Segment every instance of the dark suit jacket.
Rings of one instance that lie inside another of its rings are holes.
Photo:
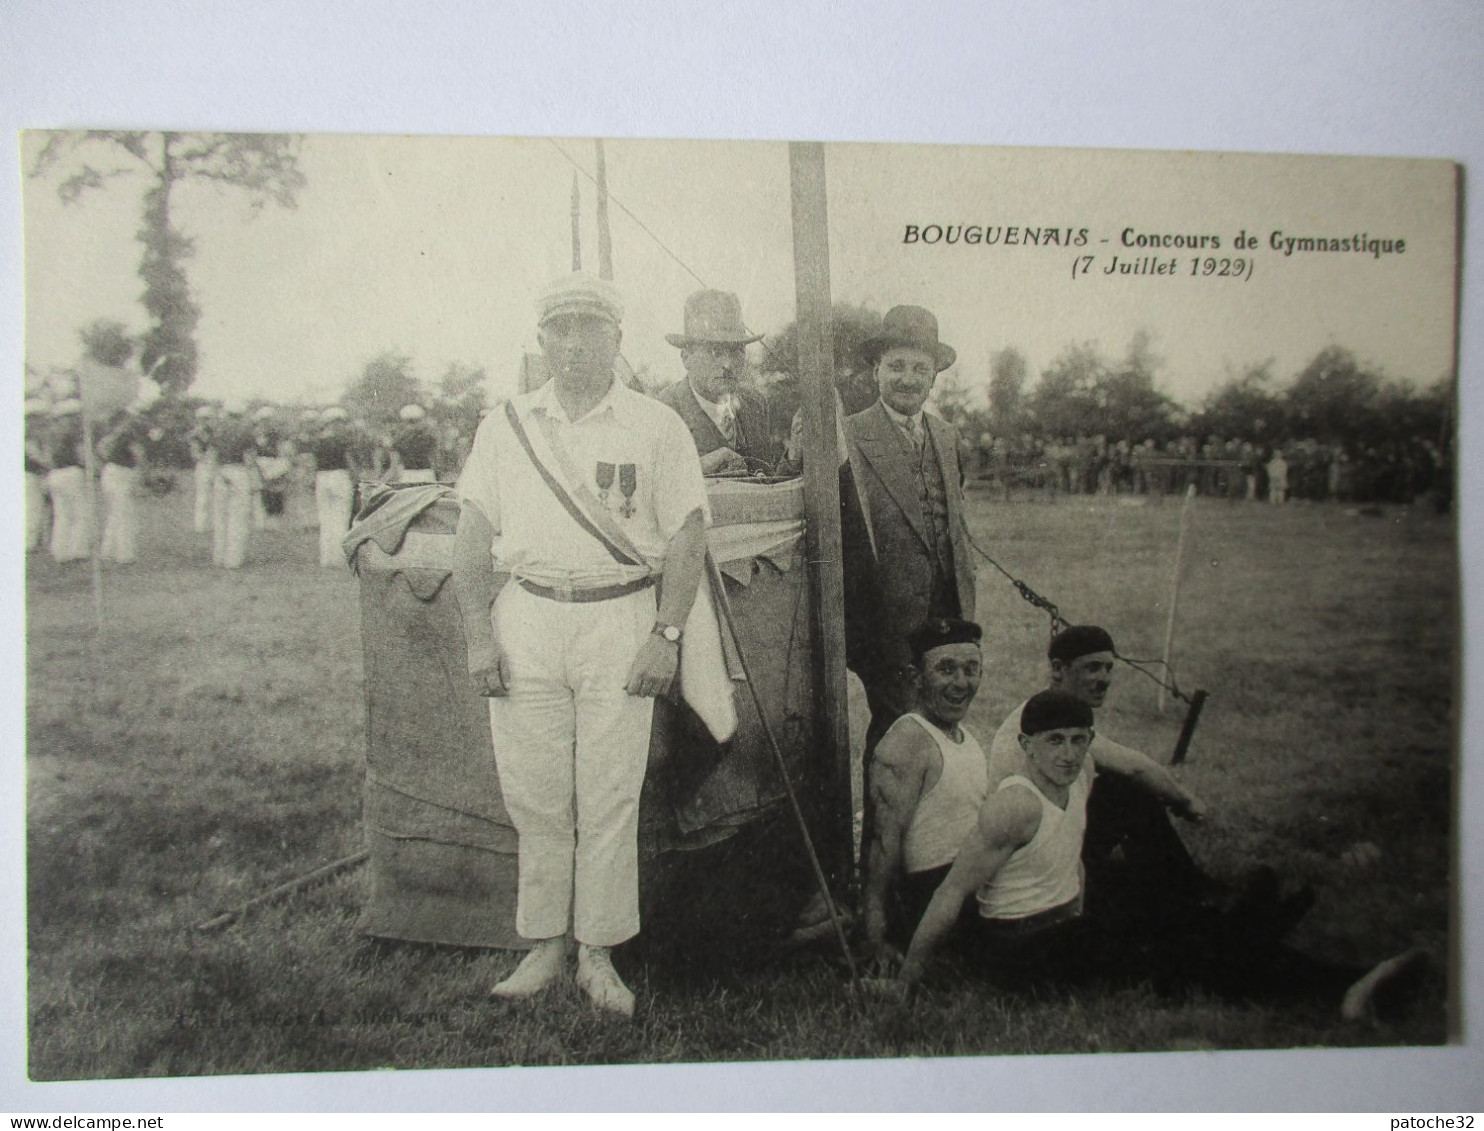
[[[856,454],[860,477],[859,487],[869,509],[876,554],[876,584],[879,594],[879,630],[881,637],[874,673],[861,673],[866,680],[892,678],[899,667],[911,660],[905,638],[927,615],[932,592],[933,564],[929,532],[922,510],[909,455],[899,431],[880,402],[846,419],[846,434]],[[924,418],[939,458],[946,494],[955,583],[963,618],[973,619],[975,611],[975,572],[964,524],[963,480],[955,428],[940,418],[924,412]]]
[[[766,400],[758,391],[746,388],[737,390],[738,404],[737,418],[741,433],[737,453],[759,465],[750,469],[772,471],[781,454],[770,428],[769,408]],[[729,445],[716,426],[698,403],[687,379],[682,379],[657,393],[657,399],[677,412],[690,430],[699,455],[703,456]]]

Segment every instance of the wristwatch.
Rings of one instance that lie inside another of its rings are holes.
[[[659,636],[669,643],[679,643],[682,635],[682,630],[680,626],[660,622],[656,622],[652,629],[652,633]]]

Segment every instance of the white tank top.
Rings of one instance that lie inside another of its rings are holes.
[[[988,793],[987,771],[984,753],[978,742],[966,728],[960,727],[964,740],[958,743],[919,714],[910,713],[901,717],[892,727],[911,719],[934,739],[942,756],[943,766],[939,780],[920,799],[903,840],[904,870],[910,873],[936,868],[952,861],[975,825],[979,810]]]
[[[1027,778],[1016,773],[1003,779],[996,792],[1011,788],[1027,788],[1040,803],[1042,811],[1040,825],[1031,841],[1013,853],[995,876],[976,893],[982,918],[1017,919],[1047,911],[1076,899],[1082,890],[1081,854],[1086,822],[1086,805],[1092,781],[1092,763],[1089,757],[1080,776],[1071,784],[1065,810],[1055,805]]]

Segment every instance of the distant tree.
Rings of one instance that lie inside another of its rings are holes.
[[[102,365],[110,367],[120,367],[126,364],[134,352],[135,344],[128,334],[125,326],[115,319],[95,319],[78,333],[86,355]]]
[[[1153,351],[1153,335],[1142,329],[1134,334],[1122,365],[1103,369],[1094,382],[1094,397],[1098,407],[1098,422],[1094,430],[1110,439],[1137,442],[1147,438],[1164,438],[1171,432],[1176,407],[1170,398],[1155,388],[1155,373],[1164,360]]]
[[[387,350],[368,361],[359,376],[350,385],[341,398],[341,403],[351,415],[377,425],[386,425],[396,420],[402,407],[408,404],[422,401],[425,396],[423,387],[413,374],[411,358],[392,350]]]
[[[142,173],[152,181],[144,197],[143,222],[136,236],[145,247],[138,272],[146,285],[141,299],[153,322],[141,339],[140,367],[152,373],[167,395],[179,395],[188,388],[198,369],[198,350],[194,335],[201,313],[190,294],[184,263],[194,252],[194,241],[172,222],[172,193],[180,183],[196,180],[241,190],[256,213],[269,203],[291,208],[306,181],[298,166],[296,135],[106,131],[69,131],[50,134],[29,175],[41,177],[65,167],[69,170],[57,188],[62,201],[72,203],[117,177]]]
[[[947,421],[961,427],[970,421],[973,416],[978,418],[977,424],[982,424],[988,413],[973,403],[977,398],[957,372],[939,374],[931,395],[934,410]]]
[[[989,404],[990,429],[998,436],[1018,435],[1024,428],[1026,421],[1026,405],[1025,382],[1029,371],[1025,356],[1013,347],[1006,347],[993,354],[990,363]]]
[[[455,426],[464,434],[472,437],[480,418],[480,413],[487,405],[488,374],[484,367],[458,362],[451,362],[438,382],[436,399],[432,409],[432,416],[442,426]]]
[[[1197,434],[1249,440],[1262,446],[1286,438],[1288,410],[1284,397],[1274,389],[1273,359],[1249,366],[1241,374],[1229,374],[1226,380],[1206,397],[1199,412],[1192,417],[1191,425]]]
[[[477,399],[482,408],[488,381],[488,373],[484,367],[458,362],[451,362],[438,382],[438,396],[441,401],[452,403],[471,398]]]
[[[847,413],[858,412],[869,406],[876,398],[874,375],[866,356],[865,343],[881,326],[881,315],[867,307],[838,303],[832,307],[832,343],[836,388],[840,393]],[[780,396],[790,398],[797,406],[798,355],[797,324],[792,322],[781,330],[765,337],[762,371],[770,376],[769,384]]]
[[[1099,430],[1100,410],[1096,391],[1108,368],[1095,343],[1085,342],[1070,346],[1045,369],[1028,399],[1029,411],[1042,435],[1055,437],[1094,433]]]
[[[1329,443],[1354,443],[1371,432],[1385,429],[1385,423],[1376,419],[1383,377],[1361,365],[1350,351],[1340,346],[1329,346],[1322,350],[1297,375],[1284,395],[1293,429],[1298,435]]]

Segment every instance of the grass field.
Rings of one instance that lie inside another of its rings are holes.
[[[242,572],[211,571],[207,539],[190,532],[187,499],[144,500],[141,562],[106,571],[107,631],[95,642],[86,568],[32,555],[28,575],[28,881],[29,1075],[38,1080],[484,1065],[654,1062],[1442,1042],[1446,1036],[1444,985],[1435,979],[1406,1019],[1388,1027],[1343,1027],[1327,1012],[1229,1004],[1201,996],[1168,1002],[1143,989],[1031,1001],[1006,1000],[962,978],[904,1008],[852,999],[827,948],[731,973],[669,970],[629,959],[641,1011],[632,1025],[595,1016],[571,986],[531,1007],[495,1006],[485,991],[515,963],[509,954],[373,941],[355,932],[363,876],[354,870],[213,935],[191,929],[216,911],[360,847],[362,668],[356,583],[346,571],[319,570],[311,531],[260,533]],[[1218,874],[1234,875],[1262,860],[1322,891],[1294,941],[1335,958],[1370,961],[1418,943],[1447,956],[1450,886],[1455,544],[1451,520],[1400,508],[1379,516],[1345,515],[1339,508],[1204,504],[1197,504],[1175,656],[1181,685],[1212,692],[1183,779],[1210,803],[1212,821],[1186,835],[1200,859]],[[982,545],[1076,619],[1105,623],[1127,656],[1160,654],[1179,506],[1127,506],[1105,498],[1005,502],[974,496],[969,521]],[[1041,679],[1047,622],[988,568],[979,577],[988,671],[969,723],[984,737]],[[1099,726],[1125,743],[1167,756],[1180,715],[1156,713],[1154,685],[1124,669]]]

